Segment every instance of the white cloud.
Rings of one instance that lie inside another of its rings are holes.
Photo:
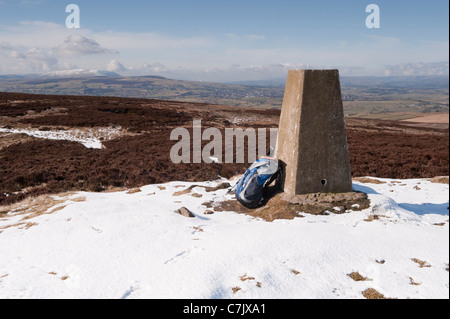
[[[53,52],[56,56],[60,55],[65,56],[81,55],[92,54],[117,54],[117,51],[105,48],[99,45],[99,43],[94,40],[78,34],[72,34],[67,37],[64,41],[64,43],[56,47]]]
[[[337,68],[345,75],[383,75],[386,70],[392,73],[414,74],[428,72],[440,73],[439,68],[424,67],[420,69],[418,65],[401,70],[397,66],[408,61],[446,61],[448,57],[448,41],[425,42],[409,43],[394,37],[369,36],[365,35],[351,41],[344,41],[338,38],[334,43],[309,44],[305,42],[282,39],[275,40],[259,34],[241,34],[231,33],[214,36],[180,36],[163,34],[158,32],[95,32],[86,28],[70,30],[63,25],[40,21],[25,21],[15,25],[0,25],[0,73],[20,72],[25,73],[48,69],[55,70],[63,70],[75,65],[79,68],[90,69],[105,69],[127,75],[144,75],[155,74],[174,78],[213,81],[253,80],[268,78],[284,78],[288,70],[295,68]]]
[[[0,26],[0,37],[3,41],[0,44],[0,73],[45,73],[51,71],[63,70],[76,65],[79,63],[88,68],[95,68],[102,56],[107,56],[113,54],[117,54],[117,51],[101,46],[97,41],[90,37],[79,34],[70,33],[67,29],[56,24],[44,22],[35,21],[33,22],[23,22],[19,25],[4,27]],[[43,33],[46,34],[46,41],[42,41]],[[89,58],[89,56],[101,56],[98,58]]]
[[[157,32],[136,33],[122,32],[113,32],[109,31],[107,32],[99,32],[95,33],[96,39],[104,45],[108,47],[113,47],[121,52],[128,50],[183,50],[203,47],[207,47],[211,45],[211,40],[204,37],[180,37],[164,35]]]
[[[106,67],[107,71],[115,72],[119,72],[118,73],[126,71],[126,68],[121,63],[114,59],[109,62]]]
[[[387,65],[385,69],[384,75],[389,76],[411,76],[438,75],[449,76],[449,62],[425,63],[420,62],[418,63],[405,63],[394,65]]]
[[[13,48],[9,43],[5,42],[1,42],[0,45],[0,50],[4,50],[6,51],[13,50]]]
[[[148,63],[144,63],[140,69],[140,72],[143,72],[148,74],[149,72],[152,73],[159,73],[163,72],[168,71],[167,67],[164,64],[157,62],[149,64]]]
[[[15,46],[30,47],[54,47],[60,44],[70,33],[68,29],[61,25],[55,23],[40,21],[23,21],[14,25],[0,25],[0,38],[3,41]]]
[[[4,68],[10,72],[28,72],[26,73],[35,72],[47,72],[53,69],[57,64],[58,60],[54,57],[47,51],[39,48],[33,48],[26,50],[20,47],[15,47],[6,43],[2,43],[0,46],[0,53],[7,53],[2,55],[5,56],[13,61],[13,63],[7,64]]]
[[[150,63],[144,65],[149,55],[153,57],[160,57],[171,64],[172,68],[177,67],[176,63],[184,63],[191,64],[194,59],[201,60],[202,53],[192,51],[200,50],[206,50],[211,47],[211,41],[203,37],[181,37],[164,35],[157,32],[138,33],[118,32],[94,32],[86,28],[70,30],[59,24],[41,21],[23,21],[15,25],[0,25],[0,73],[6,73],[15,72],[26,73],[40,68],[34,66],[28,69],[22,61],[18,61],[19,56],[32,49],[37,49],[58,60],[58,64],[50,64],[54,71],[63,69],[68,65],[76,65],[82,68],[89,68],[100,69],[108,65],[108,67],[123,71],[150,72],[159,72],[166,68],[161,65]],[[128,65],[125,70],[118,65],[110,64],[112,55],[121,55],[118,59],[122,65]],[[12,50],[18,51],[11,54]]]
[[[26,57],[27,56],[23,53],[16,50],[11,50],[9,55],[11,58],[18,59],[25,59]]]

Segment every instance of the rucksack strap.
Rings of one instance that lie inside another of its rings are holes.
[[[280,185],[281,176],[282,172],[282,167],[278,167],[278,169],[277,170],[265,184],[263,188],[263,199],[265,200],[267,199],[275,193],[279,189]],[[276,180],[277,180],[276,184],[271,192],[269,192],[270,188],[269,190],[270,185]]]

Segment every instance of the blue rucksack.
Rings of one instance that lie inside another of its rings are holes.
[[[269,187],[276,179],[277,181],[275,187],[272,191],[279,187],[281,176],[281,168],[278,164],[278,160],[270,157],[262,157],[254,163],[246,171],[235,187],[235,195],[237,200],[244,206],[251,209],[259,207],[269,196]]]

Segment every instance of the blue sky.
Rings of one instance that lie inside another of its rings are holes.
[[[0,0],[0,73],[42,73],[77,68],[105,69],[127,75],[155,74],[185,79],[226,81],[239,80],[253,80],[284,77],[289,68],[339,68],[344,75],[391,75],[448,74],[449,5],[447,0],[412,1],[350,0],[333,1],[253,0],[228,1],[204,0],[126,1]],[[80,7],[81,29],[67,29],[65,7],[72,2]],[[367,29],[365,22],[368,15],[364,9],[371,3],[379,5],[381,25],[380,29]]]

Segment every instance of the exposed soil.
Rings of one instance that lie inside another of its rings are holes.
[[[368,288],[368,289],[363,292],[362,291],[363,296],[367,299],[390,299],[392,298],[387,298],[382,294],[380,293],[376,290],[372,288]]]
[[[365,193],[349,193],[335,194],[319,193],[293,196],[288,194],[278,193],[260,207],[256,209],[249,209],[244,207],[235,200],[222,201],[218,206],[211,202],[205,202],[203,205],[216,211],[233,211],[241,214],[245,214],[271,222],[278,219],[287,219],[289,220],[300,217],[304,217],[304,214],[322,215],[341,214],[367,209],[370,205],[370,201]]]
[[[280,112],[276,110],[261,110],[194,103],[139,99],[75,96],[48,96],[11,93],[0,93],[0,127],[31,127],[45,130],[70,128],[121,127],[130,133],[104,143],[105,149],[89,149],[76,142],[44,140],[25,136],[0,134],[0,205],[10,204],[31,196],[77,190],[104,191],[113,187],[134,188],[149,184],[181,180],[197,182],[215,179],[219,176],[228,177],[243,173],[249,164],[173,164],[170,159],[170,151],[176,141],[170,141],[170,134],[174,127],[185,127],[191,130],[193,119],[201,119],[203,129],[214,127],[223,130],[229,127],[277,128]],[[392,178],[429,178],[449,175],[449,132],[447,124],[419,123],[348,119],[347,124],[349,146],[353,176],[368,176]]]

